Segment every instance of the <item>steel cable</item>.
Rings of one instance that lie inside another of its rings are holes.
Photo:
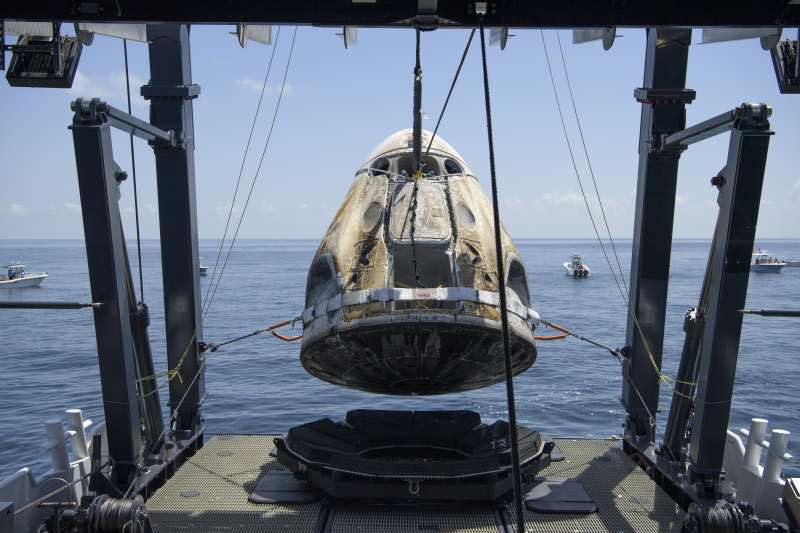
[[[228,212],[223,235],[206,292],[203,303],[204,314],[205,316],[205,307],[215,279],[217,270],[224,246],[228,231],[229,226],[247,158],[251,144],[255,128],[266,89],[281,31],[281,27],[279,26],[268,63],[266,72],[260,93],[255,113],[254,115],[236,183],[233,196]]]
[[[130,134],[130,151],[134,197],[135,224],[136,232],[137,252],[140,288],[140,301],[144,303],[143,277],[140,232],[140,225],[138,201],[137,178],[135,159],[134,142],[134,136],[132,132]],[[126,87],[127,103],[127,111],[130,116],[132,113],[130,84],[127,44],[127,39],[123,39],[123,45]]]
[[[486,48],[483,21],[481,16],[479,23],[486,118],[492,195],[496,264],[499,289],[501,323],[505,370],[505,375],[509,423],[509,435],[517,531],[521,533],[525,531],[519,458],[514,389],[513,382],[509,329],[501,238],[501,231],[494,151],[488,71],[486,56]]]
[[[628,312],[641,339],[649,360],[653,369],[656,373],[660,382],[668,383],[675,381],[661,370],[654,357],[630,302],[627,291],[620,282],[612,264],[593,215],[579,172],[569,137],[555,81],[543,31],[539,30],[554,96],[565,140],[578,184],[595,234],[606,262],[610,269],[612,277],[625,304]],[[672,386],[673,394],[684,395]],[[695,383],[684,383],[693,386]],[[678,384],[683,382],[678,379]]]
[[[297,27],[295,26],[288,57],[278,98],[273,115],[272,120],[260,159],[244,205],[223,263],[216,283],[208,298],[207,307],[203,314],[204,319],[210,310],[214,298],[217,291],[239,232],[252,196],[253,191],[259,177],[266,153],[270,143],[285,90],[286,82],[293,55],[297,32]]]

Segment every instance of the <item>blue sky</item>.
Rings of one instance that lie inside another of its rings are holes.
[[[360,29],[357,46],[345,50],[334,28],[301,27],[276,128],[239,237],[249,238],[320,238],[364,158],[381,140],[398,129],[410,127],[414,34],[409,30]],[[0,80],[0,158],[0,238],[82,238],[82,229],[68,105],[76,96],[99,96],[124,109],[122,41],[99,36],[83,53],[74,87],[70,90],[12,88]],[[561,131],[538,31],[516,31],[505,51],[490,47],[489,57],[498,176],[503,220],[514,238],[585,237],[593,236]],[[221,236],[271,47],[251,43],[241,50],[229,27],[192,27],[193,76],[203,91],[195,103],[198,213],[201,239]],[[611,51],[604,51],[598,42],[572,46],[570,32],[560,32],[589,150],[614,236],[629,238],[632,232],[640,107],[633,98],[633,89],[643,83],[644,29],[624,29]],[[800,237],[800,171],[796,162],[800,130],[800,97],[778,93],[769,55],[754,41],[691,46],[687,85],[697,91],[697,99],[687,110],[690,125],[749,101],[763,101],[774,107],[772,138],[761,207],[758,237]],[[727,135],[692,146],[681,158],[675,226],[675,237],[710,237],[716,213],[715,193],[708,181],[724,164],[728,141]],[[476,38],[440,132],[463,155],[488,191],[488,158],[478,42]],[[425,125],[432,130],[468,34],[467,30],[442,30],[422,35]],[[278,41],[276,57],[242,186],[249,187],[268,130],[293,29],[285,26]],[[151,150],[143,141],[136,141],[143,237],[158,237],[154,166]],[[148,77],[146,44],[129,45],[134,94]],[[569,102],[553,31],[545,32],[563,104]],[[121,204],[129,236],[133,235],[132,183],[124,183]],[[127,136],[114,134],[115,160],[130,170]],[[137,96],[133,114],[147,118],[147,104]],[[570,135],[579,147],[574,119],[569,118]],[[578,163],[588,184],[589,176],[582,155]],[[237,217],[241,200],[233,206]]]

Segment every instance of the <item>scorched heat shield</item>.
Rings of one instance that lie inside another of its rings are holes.
[[[422,176],[414,174],[411,130],[403,130],[387,138],[364,163],[318,248],[308,274],[301,355],[302,364],[309,373],[331,383],[372,392],[403,395],[427,395],[470,390],[498,383],[504,379],[504,368],[492,208],[479,183],[458,153],[438,136],[423,161]],[[506,277],[513,374],[521,373],[534,363],[537,353],[532,332],[537,315],[532,309],[525,268],[514,244],[503,228],[501,238]],[[422,132],[422,147],[428,147],[430,132]]]

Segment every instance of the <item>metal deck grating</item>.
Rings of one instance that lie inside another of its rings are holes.
[[[566,478],[579,480],[598,506],[599,512],[587,515],[543,514],[525,510],[526,533],[657,533],[680,532],[683,519],[683,512],[666,493],[651,480],[622,450],[619,441],[571,439],[554,439],[566,458],[542,471],[541,475],[551,478]],[[506,507],[510,531],[516,532],[513,504]]]
[[[272,435],[223,436],[214,436],[177,471],[173,477],[148,500],[147,507],[156,533],[203,531],[303,532],[322,531],[333,533],[356,532],[389,532],[484,533],[502,531],[500,512],[472,507],[464,509],[362,506],[339,506],[329,512],[320,504],[299,505],[255,504],[248,502],[248,496],[264,470],[280,467],[270,454],[274,447]],[[597,532],[626,533],[663,533],[680,531],[683,514],[676,504],[641,471],[621,450],[619,442],[603,440],[554,439],[567,458],[546,468],[541,474],[551,478],[574,478],[580,480],[601,510],[591,515],[538,514],[526,511],[527,531],[534,533],[593,533]],[[507,506],[504,513],[508,531],[514,531],[512,506]]]
[[[412,532],[457,533],[498,533],[501,529],[499,516],[491,509],[464,510],[392,507],[381,507],[374,506],[359,508],[337,508],[331,515],[328,533],[373,532],[399,533]]]
[[[314,532],[322,506],[318,503],[306,505],[272,505],[254,504],[248,501],[248,497],[263,471],[279,466],[274,458],[268,455],[274,447],[274,436],[264,435],[230,436],[214,436],[192,457],[178,469],[174,476],[147,501],[147,508],[156,533],[181,532],[227,531],[258,532]]]

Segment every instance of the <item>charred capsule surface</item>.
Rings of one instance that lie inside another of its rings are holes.
[[[423,161],[421,174],[415,173],[410,130],[403,130],[387,138],[364,163],[318,248],[308,274],[301,361],[307,372],[331,383],[372,392],[403,395],[432,395],[480,388],[503,381],[504,371],[496,261],[491,205],[460,154],[438,136]],[[537,314],[532,310],[526,272],[516,248],[503,227],[501,239],[506,275],[513,371],[516,375],[530,367],[538,355],[532,334]],[[427,147],[431,133],[424,130],[422,145]]]

